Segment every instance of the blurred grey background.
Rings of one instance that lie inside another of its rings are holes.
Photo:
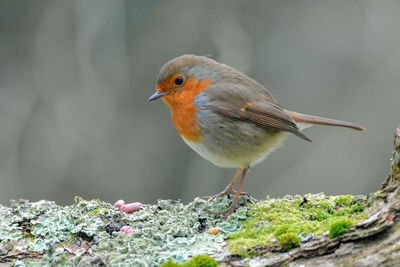
[[[90,0],[62,1],[0,0],[0,203],[6,204],[10,198],[47,199],[70,204],[76,194],[86,199],[98,198],[110,202],[120,199],[153,203],[159,198],[178,198],[189,201],[198,196],[219,193],[231,179],[236,170],[219,168],[204,160],[185,145],[173,127],[167,106],[161,101],[148,103],[147,98],[155,91],[155,79],[160,68],[166,61],[186,53],[205,55],[230,65],[249,75],[267,87],[284,107],[300,112],[356,122],[368,129],[363,133],[340,128],[315,127],[305,130],[313,144],[291,136],[281,148],[251,170],[243,189],[260,199],[298,193],[313,192],[361,194],[376,191],[389,171],[393,131],[400,122],[400,1],[346,0],[324,1],[163,1],[159,0],[137,1],[108,1]]]

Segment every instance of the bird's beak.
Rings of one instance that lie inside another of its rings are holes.
[[[148,101],[152,101],[157,99],[167,94],[167,92],[165,92],[155,91],[157,92],[153,94],[148,100]]]

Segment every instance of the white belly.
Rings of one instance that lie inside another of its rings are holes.
[[[251,150],[247,147],[241,151],[236,155],[232,155],[224,153],[224,151],[219,151],[217,152],[206,145],[200,142],[193,142],[189,141],[184,138],[183,139],[186,143],[189,146],[201,156],[214,164],[218,166],[230,168],[245,168],[253,166],[258,163],[265,159],[272,151],[279,147],[280,143],[288,136],[288,132],[281,132],[277,134],[266,136],[265,141],[263,141],[261,145],[251,147]]]

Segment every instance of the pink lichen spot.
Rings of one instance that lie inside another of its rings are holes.
[[[125,233],[127,234],[131,234],[133,233],[133,229],[129,226],[124,226],[122,227],[121,227],[120,231]]]
[[[121,212],[124,212],[129,214],[134,212],[139,211],[140,208],[143,204],[139,202],[134,202],[136,203],[132,203],[121,206],[120,209]]]
[[[123,200],[118,200],[116,203],[115,201],[114,208],[118,208],[119,210],[124,204],[125,206],[125,201]]]

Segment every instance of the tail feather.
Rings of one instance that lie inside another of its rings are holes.
[[[287,111],[294,120],[299,123],[319,124],[323,125],[327,125],[344,127],[360,131],[364,131],[366,129],[362,127],[352,123],[343,121],[337,120],[321,117],[303,114],[292,111]]]

